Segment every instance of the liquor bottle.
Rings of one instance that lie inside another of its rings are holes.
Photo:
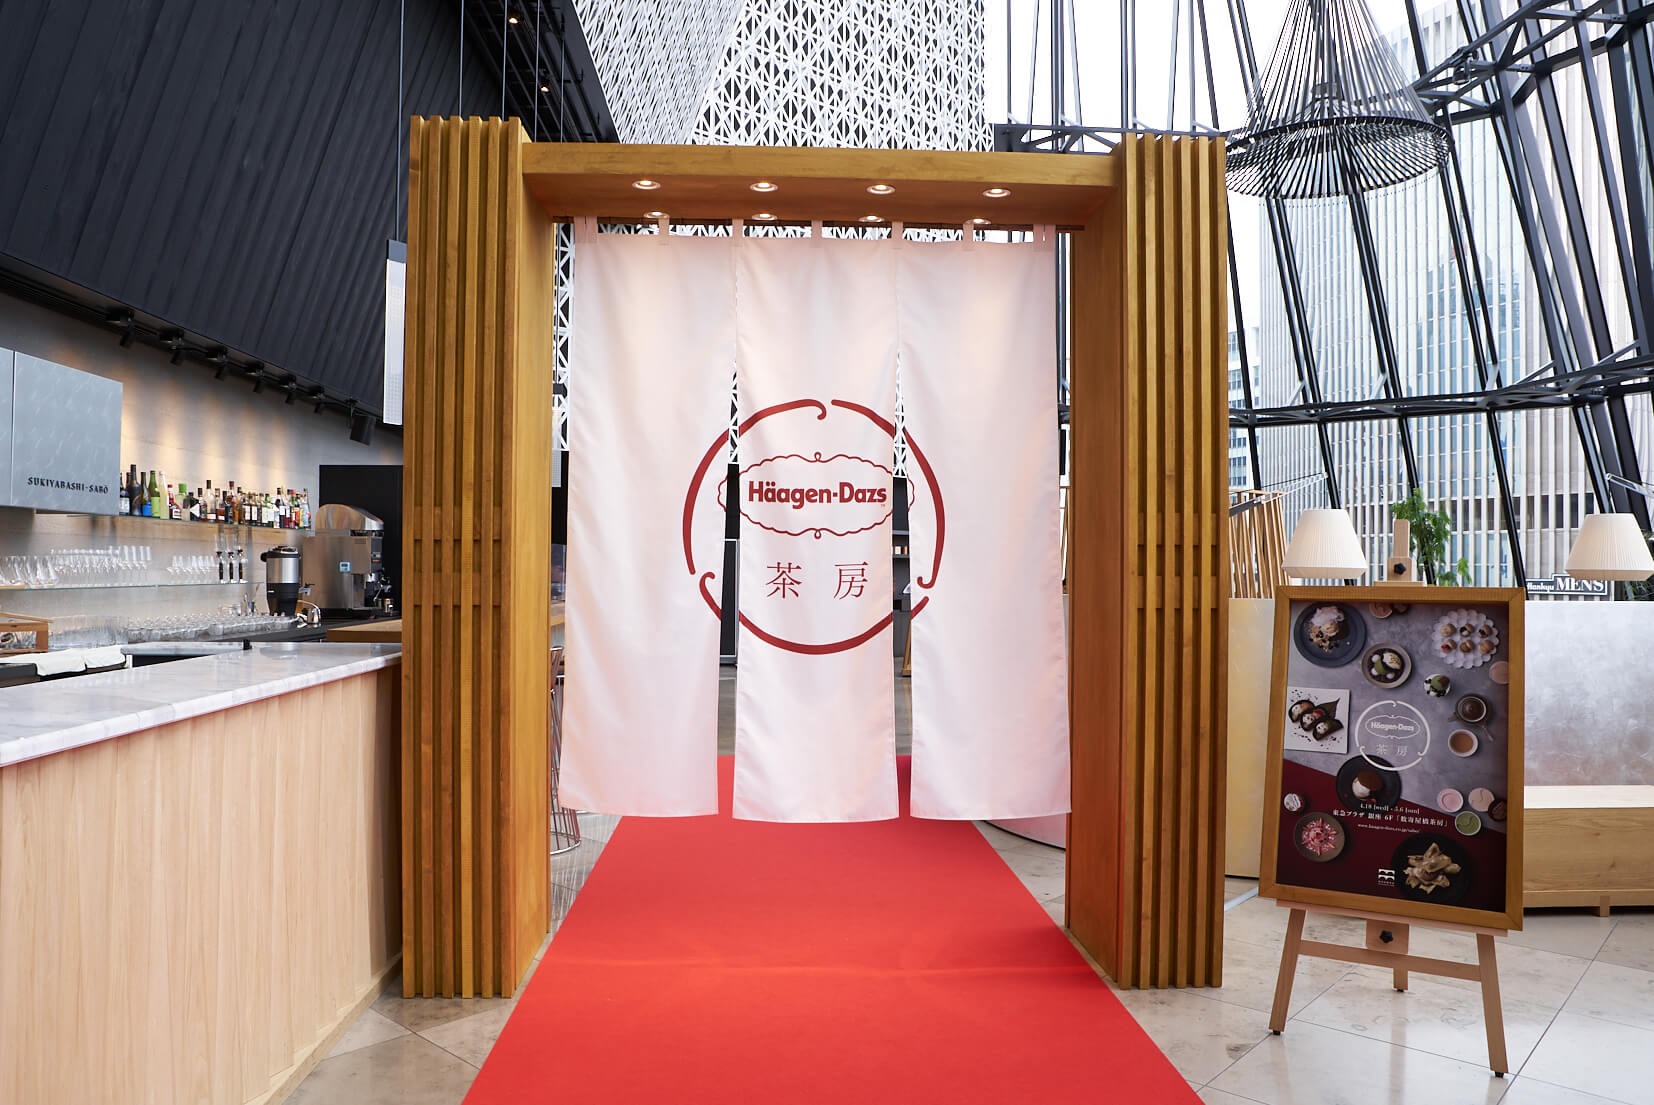
[[[138,493],[135,500],[134,513],[140,516],[148,517],[153,515],[153,509],[149,499],[148,485],[149,481],[149,474],[145,472],[140,474]]]
[[[198,519],[199,513],[199,500],[186,484],[179,484],[179,497],[182,510],[182,517],[186,520],[194,521]]]
[[[146,494],[146,501],[145,516],[165,517],[166,503],[162,493],[159,470],[150,470],[149,475],[149,483]]]
[[[236,578],[237,582],[245,582],[245,577],[246,562],[245,549],[241,546],[237,546],[235,553],[235,564]]]
[[[141,509],[138,499],[138,471],[135,464],[129,467],[126,483],[126,489],[128,504],[127,513],[133,515],[141,514]]]
[[[288,528],[288,518],[287,507],[282,488],[278,487],[274,503],[274,522],[277,527],[284,529]]]
[[[118,513],[124,515],[129,513],[130,509],[129,487],[124,473],[118,473],[119,494]]]
[[[235,524],[239,522],[239,504],[238,495],[234,481],[230,481],[226,492],[224,518],[226,523]]]
[[[182,520],[182,505],[178,496],[176,488],[169,483],[166,487],[167,497],[167,517],[173,521]]]
[[[226,575],[226,554],[227,550],[224,547],[220,546],[215,549],[217,562],[218,574],[218,580],[221,584],[227,581]]]

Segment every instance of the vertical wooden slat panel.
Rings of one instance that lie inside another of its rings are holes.
[[[404,991],[411,995],[511,994],[549,925],[546,768],[550,462],[553,224],[526,195],[521,176],[522,129],[515,120],[415,120],[410,185],[410,282],[406,370],[408,459],[404,495],[409,540],[404,646],[410,676],[404,686],[404,845],[408,852],[404,898]]]
[[[455,712],[456,689],[454,619],[457,603],[457,567],[453,555],[457,509],[453,484],[456,420],[454,383],[462,370],[460,336],[467,290],[462,269],[462,217],[473,182],[466,174],[463,159],[464,122],[439,127],[443,149],[443,190],[441,262],[442,305],[436,362],[436,412],[432,450],[436,532],[434,567],[437,583],[434,643],[439,652],[437,672],[428,691],[435,707],[438,734],[436,886],[437,904],[436,930],[438,988],[443,997],[458,994],[457,950],[454,925],[456,840],[455,803],[457,730]]]
[[[1181,408],[1192,413],[1178,420],[1178,491],[1180,507],[1178,669],[1187,691],[1178,697],[1177,760],[1181,766],[1177,781],[1178,824],[1199,824],[1195,798],[1201,772],[1197,741],[1200,707],[1208,687],[1196,662],[1201,626],[1196,612],[1201,598],[1199,577],[1196,573],[1196,547],[1204,532],[1203,515],[1189,512],[1196,499],[1199,470],[1201,397],[1195,364],[1198,338],[1197,271],[1194,253],[1199,223],[1190,230],[1172,236],[1178,261],[1172,302],[1177,308],[1177,356],[1175,372],[1179,382]],[[1200,907],[1198,852],[1200,834],[1177,834],[1175,922],[1179,943],[1191,952],[1175,958],[1170,984],[1187,987],[1191,972],[1199,970],[1201,944],[1195,938]],[[1194,199],[1192,176],[1194,145],[1165,145],[1165,154],[1176,164],[1174,210],[1188,210]]]
[[[478,593],[473,539],[474,529],[475,447],[480,436],[474,396],[480,377],[487,375],[488,360],[482,342],[491,296],[498,294],[497,282],[482,270],[481,209],[492,202],[488,187],[490,174],[499,172],[483,158],[483,124],[478,118],[465,121],[463,138],[467,178],[479,182],[465,194],[461,281],[465,310],[462,348],[466,351],[462,371],[454,381],[456,420],[450,433],[455,455],[453,500],[458,575],[455,588],[455,667],[457,735],[455,917],[458,930],[455,953],[458,962],[457,991],[462,994],[477,993],[472,892],[475,840],[473,828],[476,744],[472,738],[481,728],[474,701],[474,612]]]
[[[1219,305],[1204,314],[1206,363],[1221,363],[1226,367],[1221,379],[1209,374],[1207,407],[1212,413],[1206,439],[1213,451],[1208,464],[1211,482],[1208,513],[1217,576],[1203,605],[1214,643],[1208,670],[1220,674],[1212,683],[1210,732],[1203,765],[1210,773],[1209,865],[1206,873],[1209,898],[1207,913],[1213,922],[1207,936],[1209,967],[1203,978],[1208,986],[1223,985],[1224,861],[1226,831],[1229,614],[1230,581],[1223,566],[1228,564],[1228,528],[1223,522],[1228,503],[1228,327],[1226,274],[1228,235],[1227,192],[1224,183],[1225,143],[1213,141],[1204,150],[1203,190],[1199,202],[1205,239],[1201,253],[1206,271],[1206,299]]]
[[[1221,141],[1133,137],[1118,146],[1121,187],[1073,243],[1071,680],[1075,799],[1070,831],[1069,928],[1125,986],[1212,985],[1221,977],[1222,796],[1227,622],[1227,331]]]
[[[499,498],[498,455],[483,434],[473,434],[472,447],[476,450],[478,511],[475,517],[477,543],[476,564],[478,579],[475,676],[475,694],[479,725],[498,697],[493,660],[493,642],[498,639],[497,554]],[[483,270],[490,307],[484,327],[483,364],[499,363],[504,329],[503,292],[503,200],[510,182],[499,166],[503,144],[516,138],[502,126],[488,131],[487,161],[494,167],[490,182],[491,201],[485,205],[483,229],[485,255]],[[498,936],[489,904],[497,890],[495,834],[485,831],[477,835],[476,884],[473,905],[479,951],[477,971],[483,996],[498,995],[497,962]],[[493,741],[481,741],[477,748],[477,817],[484,826],[494,824],[496,759]],[[496,372],[477,373],[480,425],[493,426],[498,416],[494,399],[498,385]]]

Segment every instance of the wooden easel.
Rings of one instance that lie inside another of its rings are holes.
[[[1285,1027],[1298,959],[1303,956],[1391,968],[1395,990],[1406,991],[1409,971],[1479,982],[1481,986],[1490,1068],[1501,1079],[1508,1070],[1494,942],[1502,930],[1432,921],[1428,927],[1476,935],[1479,962],[1472,964],[1408,954],[1410,926],[1416,922],[1378,913],[1336,907],[1304,904],[1282,900],[1276,904],[1291,911],[1270,1019],[1270,1030],[1278,1036]],[[1360,918],[1367,922],[1364,948],[1303,939],[1303,930],[1308,911]]]

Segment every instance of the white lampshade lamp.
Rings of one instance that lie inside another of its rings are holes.
[[[1306,509],[1301,514],[1283,561],[1283,569],[1288,576],[1301,579],[1348,579],[1359,578],[1368,572],[1369,564],[1348,514],[1341,509]]]
[[[1600,513],[1586,516],[1566,562],[1566,572],[1572,577],[1585,580],[1629,581],[1644,580],[1654,575],[1654,559],[1634,516],[1627,513]]]

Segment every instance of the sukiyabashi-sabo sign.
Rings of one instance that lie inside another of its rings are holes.
[[[71,512],[114,514],[118,506],[122,388],[121,383],[19,352],[0,350],[0,498],[0,505]]]

